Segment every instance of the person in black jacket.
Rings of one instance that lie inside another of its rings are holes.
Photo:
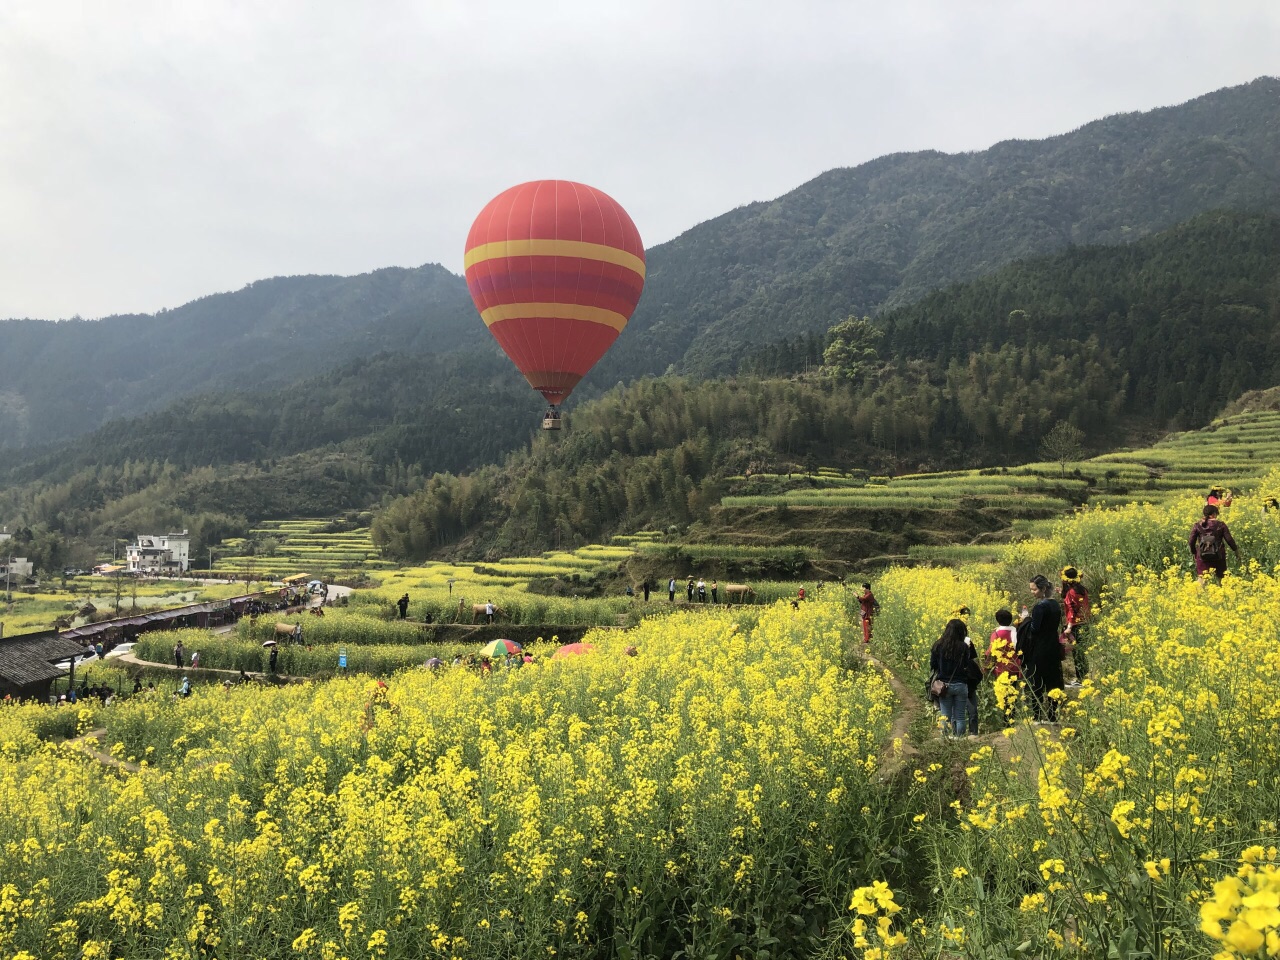
[[[1017,626],[1017,645],[1032,702],[1033,713],[1037,721],[1057,722],[1058,698],[1050,695],[1056,690],[1060,696],[1064,686],[1062,666],[1062,649],[1059,638],[1062,619],[1061,607],[1053,597],[1054,586],[1044,575],[1038,574],[1028,584],[1036,601],[1029,612],[1023,607],[1024,617]]]
[[[962,620],[952,619],[947,624],[942,633],[931,649],[930,667],[934,676],[947,686],[939,698],[939,706],[948,723],[948,728],[954,736],[963,736],[967,730],[968,678],[977,671],[976,652],[971,644],[966,643],[967,627]]]

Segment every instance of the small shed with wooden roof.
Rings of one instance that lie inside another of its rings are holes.
[[[57,630],[49,630],[0,638],[0,698],[7,696],[22,699],[48,699],[53,681],[74,670],[74,659],[87,651],[78,640],[60,636]]]

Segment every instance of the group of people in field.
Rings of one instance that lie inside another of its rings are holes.
[[[970,636],[968,607],[958,608],[931,649],[929,692],[944,718],[944,729],[955,736],[978,734],[978,688],[985,679],[1008,675],[1019,681],[1036,722],[1056,723],[1059,702],[1066,686],[1078,686],[1087,673],[1087,625],[1091,611],[1090,597],[1077,567],[1064,567],[1059,588],[1041,573],[1029,580],[1030,607],[1024,604],[1017,619],[1009,609],[998,610],[983,653]],[[1075,678],[1068,684],[1065,680],[1063,661],[1071,657]],[[1006,720],[1012,722],[1015,704],[1006,705]]]
[[[718,580],[712,580],[709,585],[705,579],[689,575],[684,586],[688,603],[707,603],[709,597],[711,603],[719,603],[719,587]],[[668,579],[667,589],[669,602],[674,603],[677,589],[677,579],[672,577]],[[651,588],[650,582],[646,579],[642,585],[644,599],[648,601]]]
[[[1089,669],[1086,653],[1091,602],[1079,568],[1066,566],[1057,587],[1041,573],[1028,582],[1030,609],[1024,604],[1017,619],[1009,609],[998,610],[984,651],[981,655],[969,632],[969,608],[961,607],[949,621],[931,649],[929,695],[942,713],[944,730],[955,736],[978,733],[978,688],[985,679],[1009,675],[1018,682],[1036,722],[1057,723],[1059,705],[1067,688],[1080,686]],[[1214,486],[1207,495],[1200,519],[1192,526],[1187,543],[1197,578],[1222,580],[1227,568],[1227,550],[1233,551],[1238,564],[1242,556],[1227,524],[1219,515],[1232,504],[1231,490]],[[1012,722],[1016,702],[1003,705],[1006,722]],[[1063,664],[1070,659],[1075,677],[1067,683]],[[863,609],[864,635],[869,639],[869,624],[865,605]]]

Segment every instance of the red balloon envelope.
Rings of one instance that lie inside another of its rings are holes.
[[[624,209],[607,194],[584,184],[559,180],[529,182],[504,191],[487,204],[474,223],[467,239],[464,263],[468,288],[486,326],[532,386],[552,404],[561,403],[615,341],[636,307],[645,279],[644,247],[636,227]]]

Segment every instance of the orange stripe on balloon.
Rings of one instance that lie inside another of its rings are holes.
[[[516,303],[491,306],[480,313],[487,327],[499,321],[529,318],[579,320],[599,323],[620,331],[626,326],[628,318],[622,314],[600,307],[568,303]]]
[[[606,245],[573,240],[553,239],[518,239],[497,241],[476,245],[465,252],[464,268],[468,269],[478,263],[497,258],[520,256],[561,256],[608,262],[636,272],[642,279],[647,275],[644,259],[622,249]]]

